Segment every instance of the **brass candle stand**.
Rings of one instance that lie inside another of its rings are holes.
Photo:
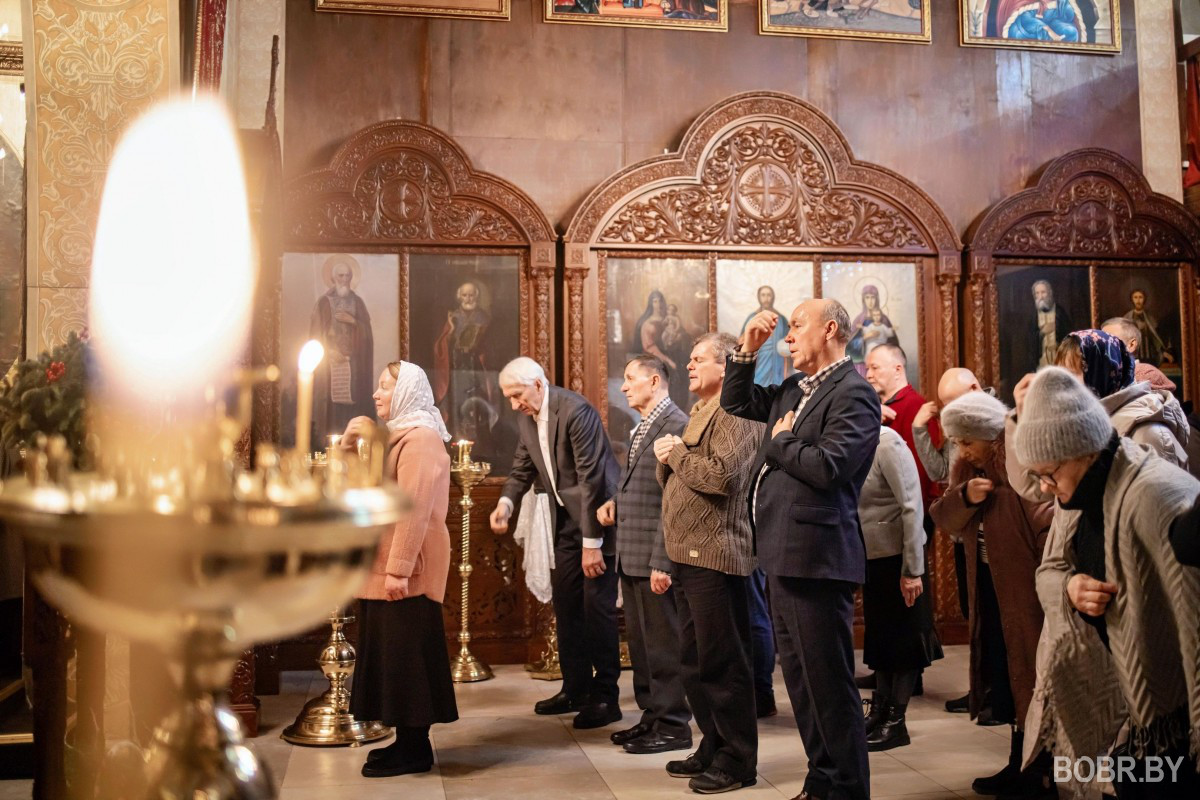
[[[354,621],[353,617],[345,616],[340,608],[330,614],[331,632],[330,639],[319,655],[317,663],[330,685],[323,694],[308,701],[292,725],[282,731],[281,738],[291,743],[308,746],[356,746],[391,736],[394,730],[377,721],[358,721],[349,712],[350,693],[348,683],[354,672],[356,655],[353,647],[345,638],[344,625]]]
[[[460,487],[462,495],[460,500],[462,527],[459,572],[461,579],[461,593],[460,608],[461,624],[459,636],[460,652],[451,662],[452,680],[457,683],[485,681],[494,677],[491,668],[470,652],[469,645],[471,637],[469,630],[469,582],[473,568],[470,561],[470,514],[474,503],[471,497],[472,488],[487,477],[491,468],[489,463],[472,461],[470,453],[473,442],[460,441],[455,443],[451,469],[451,479]]]
[[[238,466],[234,446],[249,416],[220,419],[194,426],[183,449],[150,454],[148,441],[135,435],[117,438],[94,472],[73,472],[71,455],[60,436],[31,448],[24,477],[6,481],[0,494],[0,515],[25,537],[31,557],[27,569],[38,591],[74,623],[157,646],[168,659],[179,688],[181,704],[156,732],[145,756],[148,797],[258,800],[277,796],[270,777],[243,740],[240,724],[223,698],[239,654],[257,642],[277,640],[306,630],[355,593],[372,564],[381,531],[399,518],[403,504],[396,488],[380,485],[383,443],[375,442],[369,467],[334,459],[322,479],[312,477],[299,454],[260,444],[253,471]]]
[[[346,638],[343,627],[355,620],[336,607],[329,616],[331,627],[330,638],[316,660],[318,666],[329,683],[329,688],[319,696],[311,699],[305,704],[294,722],[281,733],[281,738],[290,743],[305,746],[344,746],[357,747],[392,735],[393,729],[377,721],[358,721],[349,713],[350,693],[349,683],[355,670],[356,656],[354,648]],[[330,435],[327,453],[314,453],[307,460],[313,472],[318,473],[328,468],[331,455],[336,461],[341,435]]]

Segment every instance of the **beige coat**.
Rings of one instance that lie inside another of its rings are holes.
[[[449,501],[450,459],[439,433],[424,427],[407,427],[391,432],[384,476],[396,481],[410,507],[402,520],[381,538],[375,562],[366,585],[358,595],[360,599],[386,600],[384,589],[387,574],[409,578],[408,597],[424,595],[439,603],[443,602],[450,564],[450,542],[446,521]]]

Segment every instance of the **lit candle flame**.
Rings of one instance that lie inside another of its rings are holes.
[[[106,393],[118,395],[130,411],[163,406],[167,393],[186,404],[202,402],[206,386],[228,386],[249,332],[257,268],[253,260],[245,181],[236,134],[221,104],[213,98],[193,102],[177,101],[160,104],[132,124],[122,138],[111,161],[103,195],[95,241],[90,286],[90,325]]]
[[[298,360],[298,368],[300,372],[305,373],[312,374],[320,363],[324,356],[324,348],[320,341],[316,340],[310,340],[303,347],[300,352]]]

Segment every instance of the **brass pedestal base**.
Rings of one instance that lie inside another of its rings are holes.
[[[335,708],[328,697],[328,693],[308,701],[294,723],[283,731],[282,738],[290,743],[307,746],[348,746],[355,747],[391,736],[394,730],[377,721],[364,722],[354,719],[348,712]]]
[[[481,661],[465,648],[451,661],[452,682],[458,683],[475,682],[488,680],[494,677],[493,673],[489,666]]]

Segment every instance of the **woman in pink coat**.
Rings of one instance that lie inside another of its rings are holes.
[[[394,743],[370,753],[361,773],[368,778],[430,771],[434,759],[428,733],[431,724],[453,722],[458,716],[445,641],[442,608],[450,562],[450,542],[446,523],[451,466],[444,444],[450,437],[434,404],[429,380],[422,369],[409,362],[392,362],[381,374],[373,397],[377,413],[390,430],[384,477],[396,481],[411,507],[406,516],[382,537],[370,576],[360,595],[357,661],[350,711],[359,720],[379,720],[397,730]],[[376,423],[360,416],[349,423],[342,441],[345,447],[353,447],[361,433]]]

